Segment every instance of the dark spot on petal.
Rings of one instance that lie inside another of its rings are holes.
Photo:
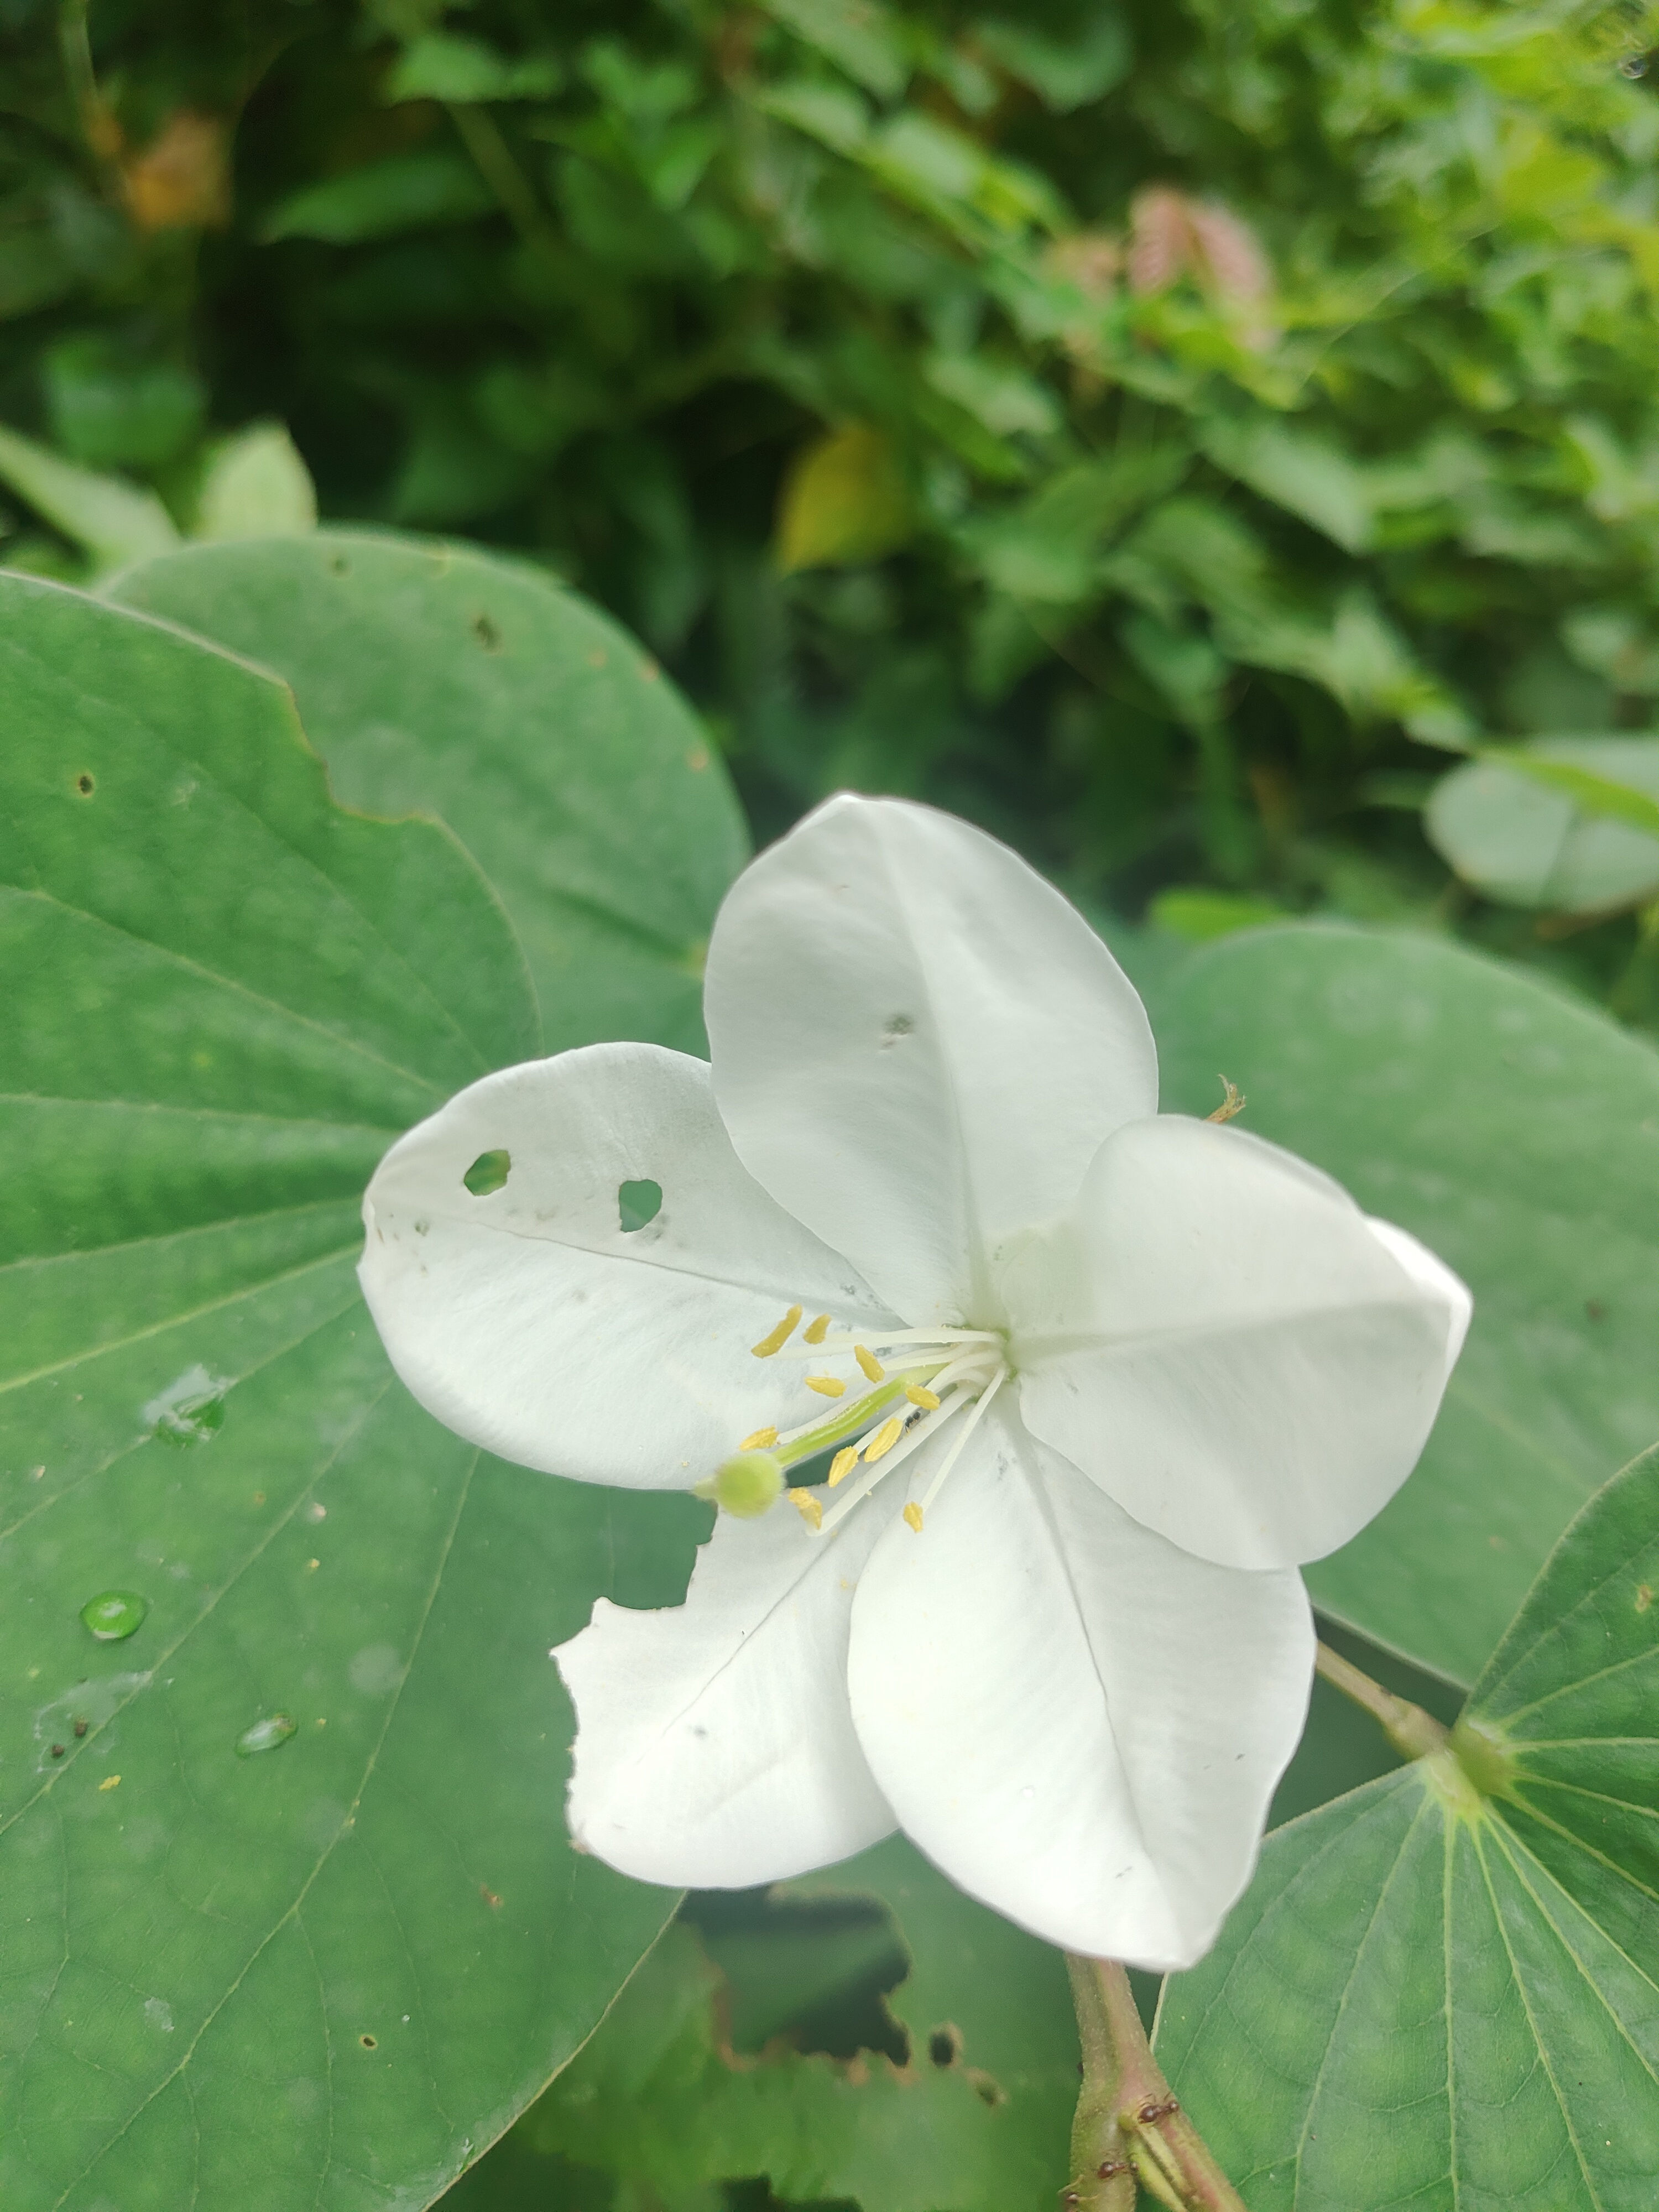
[[[481,1197],[499,1190],[507,1185],[511,1168],[510,1152],[505,1149],[495,1149],[479,1154],[461,1178],[471,1194]]]
[[[648,1178],[619,1184],[617,1194],[620,1226],[623,1233],[633,1233],[643,1228],[657,1218],[663,1204],[663,1193],[659,1184]]]
[[[916,1026],[915,1018],[907,1013],[899,1012],[890,1017],[884,1026],[882,1039],[882,1048],[888,1048],[904,1037],[913,1034]]]

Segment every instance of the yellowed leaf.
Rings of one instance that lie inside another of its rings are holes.
[[[855,564],[879,558],[905,541],[912,529],[912,514],[903,476],[893,446],[882,432],[868,424],[851,423],[825,434],[798,455],[786,478],[780,505],[776,541],[778,563],[784,574],[817,566]]]
[[[229,218],[229,184],[225,126],[219,118],[182,108],[171,115],[156,137],[143,150],[123,162],[122,174],[129,210],[138,228],[150,232],[175,228],[222,227]]]

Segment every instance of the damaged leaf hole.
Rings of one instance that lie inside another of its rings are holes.
[[[349,574],[349,562],[343,553],[337,553],[331,557],[328,565],[331,572],[337,576],[343,576]]]
[[[648,1178],[636,1181],[625,1181],[619,1185],[617,1194],[620,1227],[624,1233],[633,1233],[649,1224],[659,1213],[664,1200],[660,1184]]]
[[[378,2047],[377,2039],[373,2034],[365,2033],[359,2037],[360,2045],[365,2049],[372,2051]]]
[[[959,2032],[950,2025],[932,2030],[927,2040],[927,2050],[930,2061],[936,2069],[946,2069],[954,2064],[961,2052],[962,2040]]]
[[[465,1171],[462,1178],[465,1187],[471,1194],[480,1197],[490,1194],[506,1187],[511,1170],[511,1155],[507,1149],[495,1149],[480,1154]]]
[[[478,642],[487,653],[495,653],[502,650],[503,640],[499,628],[488,614],[481,611],[475,616],[471,623],[471,629]]]
[[[83,771],[77,775],[75,780],[75,788],[82,797],[90,797],[95,790],[95,779],[90,772]]]

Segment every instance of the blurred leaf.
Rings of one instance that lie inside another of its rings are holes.
[[[315,492],[309,473],[283,423],[257,423],[221,443],[210,455],[198,498],[194,536],[209,539],[288,534],[313,529],[317,520]]]
[[[404,49],[386,80],[380,96],[389,105],[424,99],[461,104],[546,99],[559,89],[565,75],[557,59],[547,55],[510,61],[481,40],[434,30],[418,38]]]
[[[431,150],[388,157],[291,193],[266,216],[260,235],[268,242],[301,236],[343,245],[388,236],[428,224],[465,222],[493,209],[494,198],[471,163],[458,154]]]
[[[1249,1100],[1243,1127],[1300,1153],[1340,1180],[1365,1208],[1417,1234],[1462,1276],[1475,1294],[1473,1328],[1419,1469],[1380,1516],[1344,1550],[1306,1571],[1317,1604],[1379,1643],[1458,1681],[1473,1680],[1549,1547],[1600,1477],[1659,1431],[1659,1051],[1550,986],[1443,941],[1303,925],[1243,933],[1192,956],[1156,1009],[1164,1103],[1170,1109],[1208,1113],[1221,1069]]]
[[[75,287],[77,273],[59,241],[45,224],[37,224],[0,236],[0,321],[29,314],[58,301]]]
[[[1428,802],[1425,823],[1431,841],[1458,873],[1488,896],[1509,903],[1569,912],[1594,912],[1640,902],[1659,888],[1659,737],[1611,736],[1537,738],[1519,746],[1492,749],[1442,778]]]
[[[151,469],[173,459],[197,435],[207,395],[199,376],[173,362],[145,358],[132,348],[94,333],[61,340],[46,353],[43,364],[46,400],[55,440],[71,459],[95,468],[134,466]]]
[[[1066,114],[1105,94],[1127,73],[1133,52],[1128,27],[1115,9],[1101,7],[1090,9],[1072,40],[1059,38],[1036,27],[1000,18],[981,19],[973,33],[979,49],[1010,75],[1036,92],[1050,111]]]
[[[5,1230],[0,1486],[14,1597],[0,1616],[0,1846],[9,2063],[0,2078],[0,2199],[17,2212],[217,2203],[267,2212],[315,2203],[428,2202],[585,2039],[673,1901],[570,1851],[561,1814],[571,1720],[545,1656],[605,1589],[648,1606],[678,1595],[699,1516],[678,1499],[627,1498],[495,1464],[428,1419],[394,1381],[357,1291],[361,1188],[386,1144],[467,1080],[538,1049],[534,1005],[490,889],[441,826],[369,821],[334,806],[281,682],[170,628],[58,587],[0,578],[6,699],[5,1117],[12,1199]],[[81,1621],[89,1599],[132,1591],[148,1608],[125,1641],[94,1642]]]
[[[0,427],[0,477],[58,530],[86,550],[96,570],[106,570],[174,545],[179,535],[156,495],[124,481],[79,468],[18,434]]]
[[[278,672],[293,688],[307,732],[327,763],[332,788],[343,801],[379,815],[436,814],[483,866],[517,930],[538,992],[548,1050],[610,1037],[644,1037],[702,1052],[701,959],[717,903],[746,855],[744,828],[722,768],[695,718],[631,640],[601,613],[534,569],[458,546],[326,530],[300,537],[191,549],[126,572],[112,588],[124,602],[179,623]]]
[[[1060,428],[1063,419],[1060,409],[1045,386],[1015,366],[975,355],[937,353],[927,358],[924,372],[934,389],[974,414],[994,435],[1007,436],[1023,434],[1040,437],[1051,435]]]
[[[853,423],[825,434],[795,458],[784,485],[778,519],[777,557],[784,574],[822,565],[859,563],[880,558],[906,541],[913,528],[910,503],[898,459],[886,435],[869,424]]]
[[[1372,514],[1363,470],[1333,442],[1285,423],[1265,419],[1245,420],[1212,416],[1200,433],[1203,449],[1217,465],[1246,483],[1273,503],[1303,518],[1351,553],[1363,550],[1371,535]]]
[[[763,0],[769,14],[880,98],[892,99],[902,90],[909,72],[899,20],[883,0]]]
[[[690,1927],[673,1928],[624,1991],[598,2036],[520,2125],[521,2140],[665,2196],[702,2182],[766,2175],[775,2195],[797,2201],[851,2197],[869,2212],[1044,2212],[1066,2174],[1070,2114],[1076,2094],[1077,2043],[1061,1957],[964,1898],[896,1837],[827,1874],[782,1887],[784,1897],[878,1897],[890,1911],[910,1966],[889,2002],[909,2038],[909,2062],[902,2067],[872,2051],[846,2063],[781,2050],[744,2062],[725,2045],[715,2025],[719,1980]]]
[[[1254,2204],[1535,2203],[1569,2212],[1645,2206],[1659,2163],[1659,2038],[1651,1993],[1659,1973],[1653,1807],[1659,1545],[1659,1453],[1648,1453],[1600,1492],[1556,1551],[1474,1692],[1449,1747],[1271,1837],[1254,1881],[1207,1961],[1167,1984],[1158,2021],[1158,2053],[1210,2146]]]
[[[1248,929],[1285,921],[1284,909],[1263,899],[1201,886],[1170,886],[1157,894],[1147,906],[1147,921],[1155,927],[1194,944],[1205,943]]]

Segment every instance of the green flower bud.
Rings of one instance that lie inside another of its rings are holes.
[[[775,1503],[786,1486],[783,1462],[772,1450],[755,1449],[738,1453],[722,1464],[713,1476],[694,1486],[694,1495],[714,1501],[720,1509],[741,1518],[760,1517]]]

